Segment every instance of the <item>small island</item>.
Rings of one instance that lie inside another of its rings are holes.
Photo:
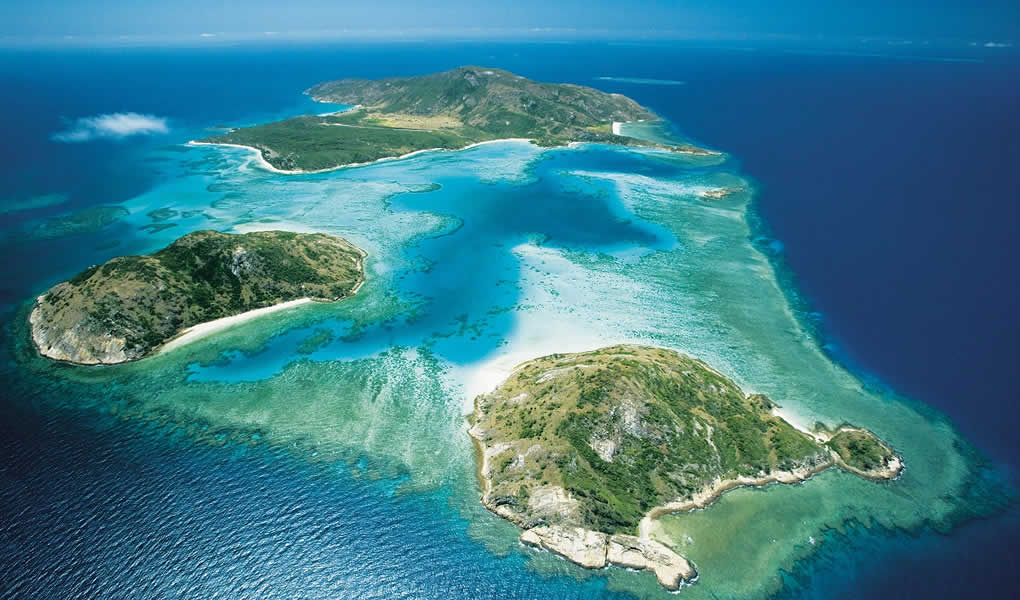
[[[705,190],[700,193],[700,197],[710,200],[724,199],[733,194],[738,193],[743,191],[743,188],[737,187],[726,187],[724,188],[716,188]]]
[[[37,299],[30,316],[32,340],[42,356],[79,364],[114,364],[143,358],[190,328],[308,300],[337,301],[353,296],[364,282],[363,251],[343,239],[325,234],[306,234],[278,231],[230,234],[213,231],[199,231],[181,237],[167,247],[149,255],[119,257],[86,270],[67,281],[55,285]]]
[[[255,149],[269,169],[290,173],[313,172],[401,157],[427,150],[457,150],[488,141],[525,138],[545,147],[560,146],[575,142],[591,142],[660,148],[683,153],[713,155],[717,153],[691,145],[667,145],[617,134],[619,123],[657,119],[652,112],[625,96],[578,85],[539,83],[503,70],[478,67],[463,67],[449,71],[414,77],[372,80],[348,79],[320,83],[305,91],[317,101],[353,105],[351,110],[328,115],[304,116],[230,131],[192,143],[240,146]]]
[[[522,527],[521,542],[544,548],[584,567],[593,569],[613,565],[653,571],[662,585],[672,590],[696,577],[696,569],[684,557],[649,535],[651,520],[667,513],[703,508],[726,490],[739,486],[799,482],[834,465],[875,481],[897,478],[903,466],[896,453],[867,430],[849,427],[803,433],[775,414],[776,406],[763,395],[745,395],[733,382],[700,361],[666,349],[625,345],[574,354],[555,354],[520,364],[494,392],[477,397],[469,431],[478,446],[483,503],[492,511]]]

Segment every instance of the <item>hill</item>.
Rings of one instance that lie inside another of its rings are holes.
[[[668,146],[615,134],[612,123],[656,119],[655,114],[626,97],[579,85],[539,83],[503,70],[464,66],[450,71],[414,77],[372,80],[345,79],[317,84],[305,92],[319,101],[355,105],[355,110],[330,115],[297,117],[273,123],[242,128],[200,140],[204,143],[234,144],[255,148],[272,167],[289,171],[312,171],[368,162],[427,149],[460,149],[479,142],[512,138],[530,139],[543,146],[555,146],[577,141],[661,147],[680,152],[711,153],[693,146]]]
[[[693,576],[694,570],[683,558],[648,537],[639,525],[659,514],[705,506],[725,490],[735,486],[800,481],[817,472],[838,465],[870,478],[889,479],[899,474],[899,460],[889,448],[865,430],[847,428],[816,434],[803,433],[775,414],[772,402],[762,395],[746,396],[733,382],[697,360],[669,350],[636,346],[616,346],[588,352],[543,357],[520,365],[495,392],[477,398],[470,432],[480,445],[482,459],[483,501],[489,509],[523,527],[522,541],[550,549],[582,565],[597,568],[609,563],[634,566],[639,555],[667,588]],[[614,558],[614,544],[632,548],[631,559]]]
[[[363,281],[363,252],[343,239],[323,234],[302,234],[278,231],[237,234],[201,231],[183,236],[164,249],[149,255],[119,257],[88,269],[40,295],[30,316],[33,340],[40,352],[50,358],[83,364],[116,363],[142,358],[183,330],[194,325],[301,298],[336,301],[354,294]]]

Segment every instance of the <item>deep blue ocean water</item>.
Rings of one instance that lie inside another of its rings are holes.
[[[805,304],[818,313],[818,332],[832,353],[864,376],[941,409],[1011,479],[1020,465],[1018,383],[1020,282],[1013,261],[1020,254],[1019,171],[1020,60],[1016,55],[973,50],[965,63],[931,60],[936,52],[913,58],[655,44],[404,44],[330,47],[275,46],[198,49],[107,49],[0,52],[0,126],[7,136],[0,153],[1,202],[55,192],[69,195],[64,205],[0,215],[4,228],[77,208],[122,202],[150,188],[161,174],[137,159],[148,146],[184,142],[211,125],[234,125],[322,110],[298,93],[316,81],[343,76],[411,75],[472,63],[498,66],[538,79],[584,83],[628,94],[673,121],[682,134],[734,154],[757,183],[761,233]],[[21,381],[3,401],[0,453],[1,597],[119,596],[254,597],[590,597],[606,593],[599,581],[546,580],[526,570],[515,553],[497,562],[498,573],[483,547],[457,535],[428,542],[458,548],[453,560],[437,550],[434,565],[400,564],[397,578],[383,571],[391,549],[443,529],[427,525],[442,516],[442,497],[413,508],[388,498],[384,484],[351,479],[341,486],[289,456],[256,447],[200,448],[164,432],[89,414],[46,415]],[[846,597],[963,594],[1010,598],[1020,585],[1016,552],[1020,529],[1014,514],[965,526],[946,537],[927,532],[915,537],[858,532],[849,537],[856,561],[823,552],[789,575],[791,593],[831,597],[840,588]],[[82,266],[71,241],[26,255],[5,243],[1,301],[7,310]],[[168,117],[172,131],[168,136],[78,145],[52,142],[49,136],[77,117],[128,110]],[[283,531],[301,532],[303,548],[255,543]],[[379,551],[353,526],[368,511],[372,531],[386,531]],[[361,574],[328,561],[340,552],[360,552]],[[596,79],[603,76],[684,81],[685,85],[655,85]],[[307,572],[291,561],[296,555],[318,557],[322,572]],[[40,573],[32,587],[13,587],[28,572]],[[212,579],[195,582],[188,574],[202,566]],[[154,548],[146,535],[154,530],[166,544]],[[430,572],[459,573],[457,580],[430,577]]]

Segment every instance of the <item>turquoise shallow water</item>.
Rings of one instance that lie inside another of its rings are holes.
[[[663,518],[655,534],[696,561],[702,576],[686,597],[748,597],[776,592],[789,572],[787,591],[822,589],[862,548],[911,533],[951,530],[958,522],[999,511],[1008,498],[980,458],[942,416],[916,402],[870,387],[827,357],[780,285],[748,214],[755,187],[732,157],[698,158],[599,146],[544,150],[522,143],[490,144],[459,153],[432,153],[397,162],[314,175],[288,176],[262,172],[244,150],[180,146],[200,126],[175,130],[170,144],[135,147],[131,158],[154,172],[150,185],[121,202],[128,214],[108,227],[56,242],[77,252],[36,257],[33,293],[93,262],[128,252],[148,252],[196,229],[321,231],[343,236],[367,250],[369,280],[357,297],[340,304],[304,306],[258,320],[140,363],[93,370],[56,365],[36,357],[26,345],[24,291],[9,316],[4,380],[18,402],[6,406],[5,455],[40,459],[4,466],[4,584],[27,598],[53,589],[84,598],[97,592],[247,597],[435,597],[594,597],[625,591],[641,596],[664,596],[651,577],[614,568],[593,574],[517,545],[516,530],[481,508],[464,417],[475,394],[490,390],[515,364],[530,357],[627,341],[669,346],[697,355],[739,382],[747,390],[769,394],[797,424],[851,422],[874,430],[903,454],[908,468],[900,481],[880,485],[832,471],[801,485],[734,491],[708,510]],[[746,191],[707,201],[700,192],[735,185]],[[20,236],[19,249],[52,248],[54,243]],[[156,221],[149,212],[171,208],[172,217]],[[45,530],[48,552],[32,536]]]

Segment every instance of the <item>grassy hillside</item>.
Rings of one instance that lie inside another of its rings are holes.
[[[342,165],[369,162],[382,158],[400,156],[417,150],[438,148],[449,149],[463,148],[476,140],[465,137],[461,132],[444,130],[415,130],[376,126],[351,125],[358,120],[349,118],[303,116],[282,121],[240,129],[229,133],[208,138],[204,142],[222,142],[249,146],[259,150],[265,160],[276,168],[292,171],[311,171],[327,169]]]
[[[634,346],[616,346],[589,352],[540,358],[520,366],[494,393],[477,398],[471,433],[480,442],[485,458],[482,475],[488,480],[485,503],[527,528],[539,524],[565,524],[608,533],[630,532],[653,507],[689,499],[725,480],[760,477],[780,471],[821,469],[835,464],[835,456],[820,442],[772,413],[773,404],[762,395],[747,396],[731,381],[695,359],[668,350]],[[867,461],[853,445],[839,445],[848,450],[847,462]]]
[[[610,94],[588,87],[566,84],[539,83],[503,70],[478,67],[463,67],[450,71],[415,77],[372,80],[346,79],[318,84],[307,91],[315,98],[324,101],[359,105],[377,112],[419,115],[449,115],[467,126],[493,134],[522,133],[521,137],[558,137],[571,130],[581,130],[616,121],[632,121],[656,118],[654,114],[627,97],[617,94]]]
[[[349,296],[363,280],[362,252],[344,240],[323,234],[301,234],[276,231],[231,235],[208,230],[188,234],[153,255],[119,257],[86,270],[41,295],[31,316],[34,341],[45,356],[82,363],[110,363],[140,358],[182,330],[196,324],[304,297],[335,301]]]
[[[836,432],[825,444],[837,453],[844,465],[858,472],[868,473],[887,468],[895,457],[894,453],[884,444],[868,432],[861,430],[848,428]]]
[[[655,115],[627,97],[577,85],[538,83],[502,70],[464,67],[450,71],[416,77],[373,80],[346,79],[319,84],[306,91],[320,101],[358,105],[359,109],[338,115],[301,117],[240,129],[208,138],[203,142],[240,144],[257,148],[268,163],[285,170],[318,170],[435,148],[456,149],[481,141],[508,138],[525,138],[549,146],[581,141],[654,146],[658,144],[612,134],[612,122],[654,119]],[[704,153],[699,147],[669,147],[678,151]]]

